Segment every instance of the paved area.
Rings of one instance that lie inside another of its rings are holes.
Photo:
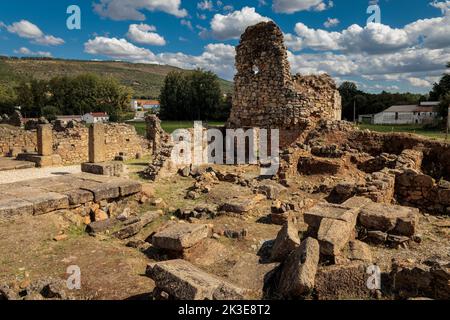
[[[33,168],[35,167],[35,163],[26,161],[20,161],[12,159],[13,158],[0,157],[0,170],[1,172],[11,170],[23,169],[28,168]],[[2,175],[1,173],[0,176]]]
[[[10,183],[24,181],[32,179],[46,178],[62,176],[70,174],[75,174],[81,172],[81,167],[80,165],[60,167],[34,168],[34,162],[32,168],[8,170],[8,171],[0,171],[0,185]],[[18,162],[24,162],[22,161],[15,161]]]
[[[133,180],[88,174],[84,173],[78,173],[23,181],[4,184],[0,185],[0,218],[6,218],[25,215],[38,215],[87,203],[93,201],[97,203],[103,200],[110,200],[128,196],[141,191],[141,184]]]

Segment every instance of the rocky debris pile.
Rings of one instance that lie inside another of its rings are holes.
[[[168,261],[153,263],[148,265],[146,274],[155,281],[156,288],[153,294],[156,299],[197,300],[241,300],[245,299],[245,290],[242,289],[227,281],[207,273],[184,260],[172,260]]]
[[[422,151],[409,149],[406,149],[402,151],[402,152],[399,156],[396,162],[395,169],[404,171],[407,170],[414,170],[417,172],[421,172],[421,170],[423,159],[424,156]]]
[[[17,127],[22,127],[24,123],[22,115],[19,110],[15,110],[12,115],[8,116],[7,113],[0,117],[0,124],[6,124]]]
[[[216,217],[217,215],[217,208],[215,207],[202,206],[198,206],[194,208],[181,209],[177,209],[174,213],[175,216],[179,219],[183,220],[200,219],[212,219]]]
[[[338,145],[334,144],[330,144],[332,145],[322,145],[314,146],[311,148],[311,152],[314,156],[328,158],[340,158],[345,154],[344,151],[340,150]]]
[[[0,285],[0,300],[66,300],[70,299],[69,295],[66,293],[67,287],[66,281],[51,278],[47,278],[32,282],[24,283],[17,285],[18,284],[8,285]]]
[[[28,121],[24,123],[24,129],[27,130],[37,130],[38,126],[42,124],[49,124],[49,122],[46,118],[42,117],[40,117],[40,118],[36,120],[34,119],[28,120]],[[54,130],[56,130],[58,121],[55,121],[54,128]]]
[[[450,299],[450,261],[445,261],[431,257],[420,262],[411,260],[394,260],[392,264],[392,270],[390,273],[392,287],[390,289],[395,296],[402,299],[425,297],[441,300],[446,300]]]
[[[406,171],[398,175],[396,181],[396,197],[400,204],[417,207],[433,213],[446,214],[450,214],[450,182],[443,180],[437,182],[430,176],[419,173],[413,170],[406,170]]]
[[[152,147],[152,161],[144,172],[143,175],[147,178],[154,181],[157,177],[161,170],[164,168],[170,167],[170,159],[173,147],[173,143],[170,135],[163,130],[161,126],[161,122],[156,115],[150,115],[146,117],[147,131],[147,138],[150,142]]]
[[[368,173],[372,173],[380,171],[384,169],[385,168],[394,169],[396,166],[398,160],[398,156],[396,155],[385,153],[383,153],[378,156],[374,157],[371,157],[363,162],[357,164],[357,168],[362,171]]]
[[[278,234],[270,249],[269,261],[281,262],[280,266],[272,276],[274,291],[279,296],[285,298],[304,298],[312,296],[322,299],[369,298],[381,292],[369,289],[367,285],[368,276],[367,269],[372,263],[373,259],[370,246],[360,240],[367,241],[369,232],[385,233],[386,241],[404,238],[409,241],[415,237],[418,225],[418,209],[375,203],[366,197],[353,197],[340,205],[321,202],[304,212],[304,221],[308,226],[308,230],[301,237],[295,224],[290,221],[286,222]],[[386,242],[382,245],[391,244]]]
[[[271,213],[270,215],[271,223],[278,225],[284,225],[286,222],[291,221],[295,222],[295,216],[296,216],[294,212],[296,209],[296,207],[294,203],[279,201],[281,200],[274,200],[271,206]]]

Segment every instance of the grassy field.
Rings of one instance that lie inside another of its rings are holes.
[[[162,121],[162,126],[165,131],[169,133],[171,133],[178,129],[182,129],[193,128],[194,123],[190,121]],[[145,136],[146,130],[146,126],[145,122],[137,122],[133,123],[129,123],[133,125],[134,125],[138,133],[139,134]],[[207,123],[212,126],[223,126],[225,122],[215,122],[211,121]]]
[[[368,129],[372,131],[379,132],[396,132],[413,133],[424,136],[434,139],[445,139],[445,133],[438,130],[434,130],[426,129],[419,125],[377,125],[365,124],[361,124],[357,126],[361,129]]]

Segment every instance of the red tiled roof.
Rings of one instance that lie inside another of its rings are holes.
[[[89,113],[94,117],[107,117],[108,115],[107,113],[103,112],[92,112],[94,113]]]

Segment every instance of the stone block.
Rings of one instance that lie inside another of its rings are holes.
[[[115,161],[113,162],[91,163],[83,163],[81,164],[81,168],[82,172],[113,177],[118,177],[122,175],[124,171],[124,168],[123,163]]]
[[[308,294],[313,290],[319,261],[320,249],[318,241],[312,238],[308,238],[302,242],[301,245],[290,254],[284,264],[281,270],[280,279],[277,292],[283,297],[288,298],[300,297]]]
[[[37,144],[38,154],[41,156],[51,156],[53,153],[53,141],[52,126],[48,124],[44,124],[46,125],[39,125],[37,129]]]
[[[336,265],[321,267],[318,269],[315,281],[315,290],[319,300],[341,300],[364,299],[369,299],[371,296],[371,290],[368,289],[367,282],[369,276],[366,272],[367,267],[365,263],[359,262],[354,262],[344,265]]]
[[[170,226],[154,235],[152,239],[152,244],[156,247],[162,249],[177,251],[182,251],[185,249],[192,247],[202,240],[208,237],[210,230],[209,225],[200,224],[196,224],[178,223]]]
[[[407,236],[412,236],[415,234],[418,223],[418,218],[419,210],[415,208],[406,207],[389,205],[376,203],[372,203],[362,209],[359,215],[359,222],[361,225],[369,230],[374,230]]]
[[[146,274],[154,280],[157,288],[166,292],[172,297],[178,300],[223,300],[244,299],[244,290],[226,281],[209,274],[196,267],[190,263],[184,260],[171,260],[168,261],[149,264],[147,268]]]
[[[33,215],[33,204],[25,200],[19,199],[12,197],[2,197],[0,200],[0,218],[8,218],[21,215]]]
[[[294,250],[299,246],[301,241],[299,237],[297,228],[290,222],[286,222],[278,234],[276,239],[272,248],[271,257],[271,261],[281,262],[285,260],[293,250]]]
[[[94,124],[89,127],[89,163],[100,163],[106,161],[106,156],[105,133],[105,128],[103,124]]]

